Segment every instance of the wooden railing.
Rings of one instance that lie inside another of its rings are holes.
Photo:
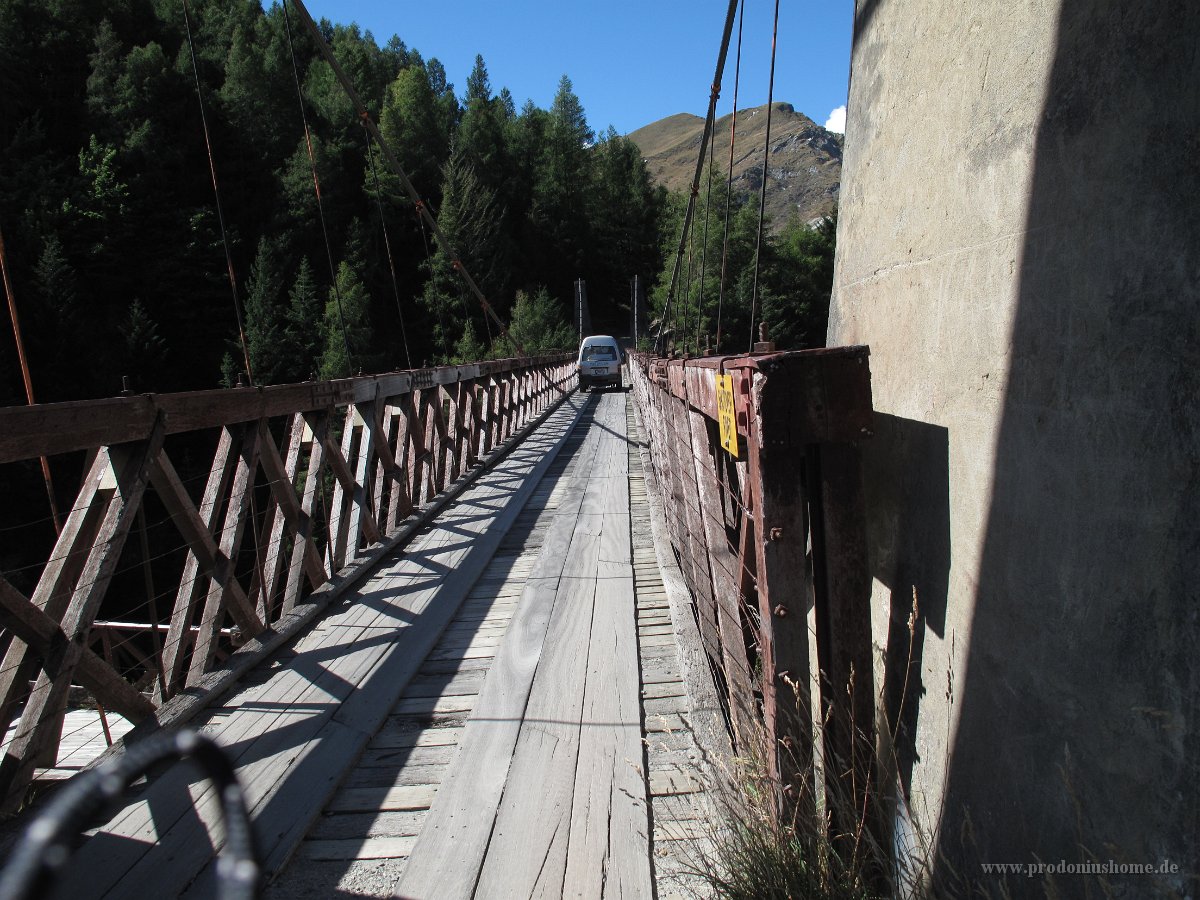
[[[27,592],[0,575],[0,735],[19,717],[16,733],[0,765],[0,795],[5,813],[18,809],[38,767],[53,765],[72,683],[83,684],[100,706],[142,723],[135,733],[180,723],[310,621],[320,610],[461,488],[471,467],[500,454],[574,386],[573,356],[513,359],[327,382],[0,408],[0,467],[48,456],[66,464],[86,453],[80,487],[50,555],[26,572]],[[154,543],[147,539],[148,508],[156,519]]]
[[[781,806],[813,812],[862,809],[871,776],[874,703],[864,509],[858,443],[871,435],[872,411],[868,348],[849,348],[682,361],[636,356],[631,367],[634,391],[650,437],[653,474],[663,501],[670,540],[693,599],[702,642],[722,683],[738,754],[763,757],[768,774],[781,788]],[[737,446],[722,447],[717,375],[731,378],[732,422],[737,432]],[[847,802],[830,803],[829,790],[848,790]],[[843,834],[854,822],[834,822]],[[813,660],[820,675],[809,676]]]

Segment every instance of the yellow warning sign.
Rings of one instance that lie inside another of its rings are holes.
[[[733,389],[732,375],[716,375],[716,390],[720,436],[722,447],[735,458],[738,456],[738,439]]]

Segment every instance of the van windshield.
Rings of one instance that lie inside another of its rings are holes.
[[[583,351],[583,358],[585,361],[616,360],[616,351],[612,346],[600,345],[598,346],[586,346]]]

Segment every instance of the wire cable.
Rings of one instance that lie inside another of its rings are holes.
[[[739,0],[730,0],[725,23],[713,81],[710,92],[710,98],[688,204],[686,209],[680,241],[672,271],[670,284],[662,318],[654,346],[657,354],[661,349],[664,326],[670,314],[691,222],[703,169],[704,160],[715,117],[715,109],[720,94],[721,80]]]
[[[219,225],[226,259],[228,275],[247,376],[252,384],[254,380],[244,323],[244,315],[238,291],[237,283],[223,211],[209,128],[204,104],[202,86],[195,49],[188,0],[182,0],[185,26],[205,141]]]
[[[709,149],[708,177],[706,193],[704,223],[701,252],[701,260],[699,290],[696,315],[695,338],[697,355],[701,355],[700,336],[703,311],[709,225],[712,194],[714,156],[715,152],[715,142],[710,142]]]
[[[724,224],[724,232],[720,275],[716,327],[716,352],[721,353],[723,301],[727,277],[730,214],[732,203],[732,187],[740,79],[741,56],[744,15],[744,0],[740,1],[738,21],[738,36],[736,53],[734,90],[728,162]]]
[[[750,344],[747,352],[752,352],[755,341],[755,322],[759,297],[759,278],[761,263],[761,253],[764,224],[772,113],[779,9],[779,0],[775,0],[773,28],[765,139],[764,143],[762,181],[760,193],[759,212],[756,246],[750,322]]]
[[[302,120],[307,151],[313,182],[318,212],[330,273],[332,290],[335,297],[347,366],[347,377],[353,377],[354,369],[344,312],[343,303],[325,217],[319,179],[307,116],[290,21],[286,1],[283,5],[285,24],[295,83]]]

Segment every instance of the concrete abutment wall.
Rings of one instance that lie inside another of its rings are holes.
[[[979,862],[1079,861],[1085,851],[1102,860],[1179,865],[1171,885],[1200,868],[1200,139],[1200,6],[1186,0],[858,0],[829,345],[870,343],[878,431],[866,448],[873,570],[873,629],[882,664],[875,675],[897,735],[895,757],[914,817],[963,878],[980,878]],[[1084,884],[1065,876],[1056,885],[1068,895],[1083,894]],[[908,631],[915,590],[919,613]]]

